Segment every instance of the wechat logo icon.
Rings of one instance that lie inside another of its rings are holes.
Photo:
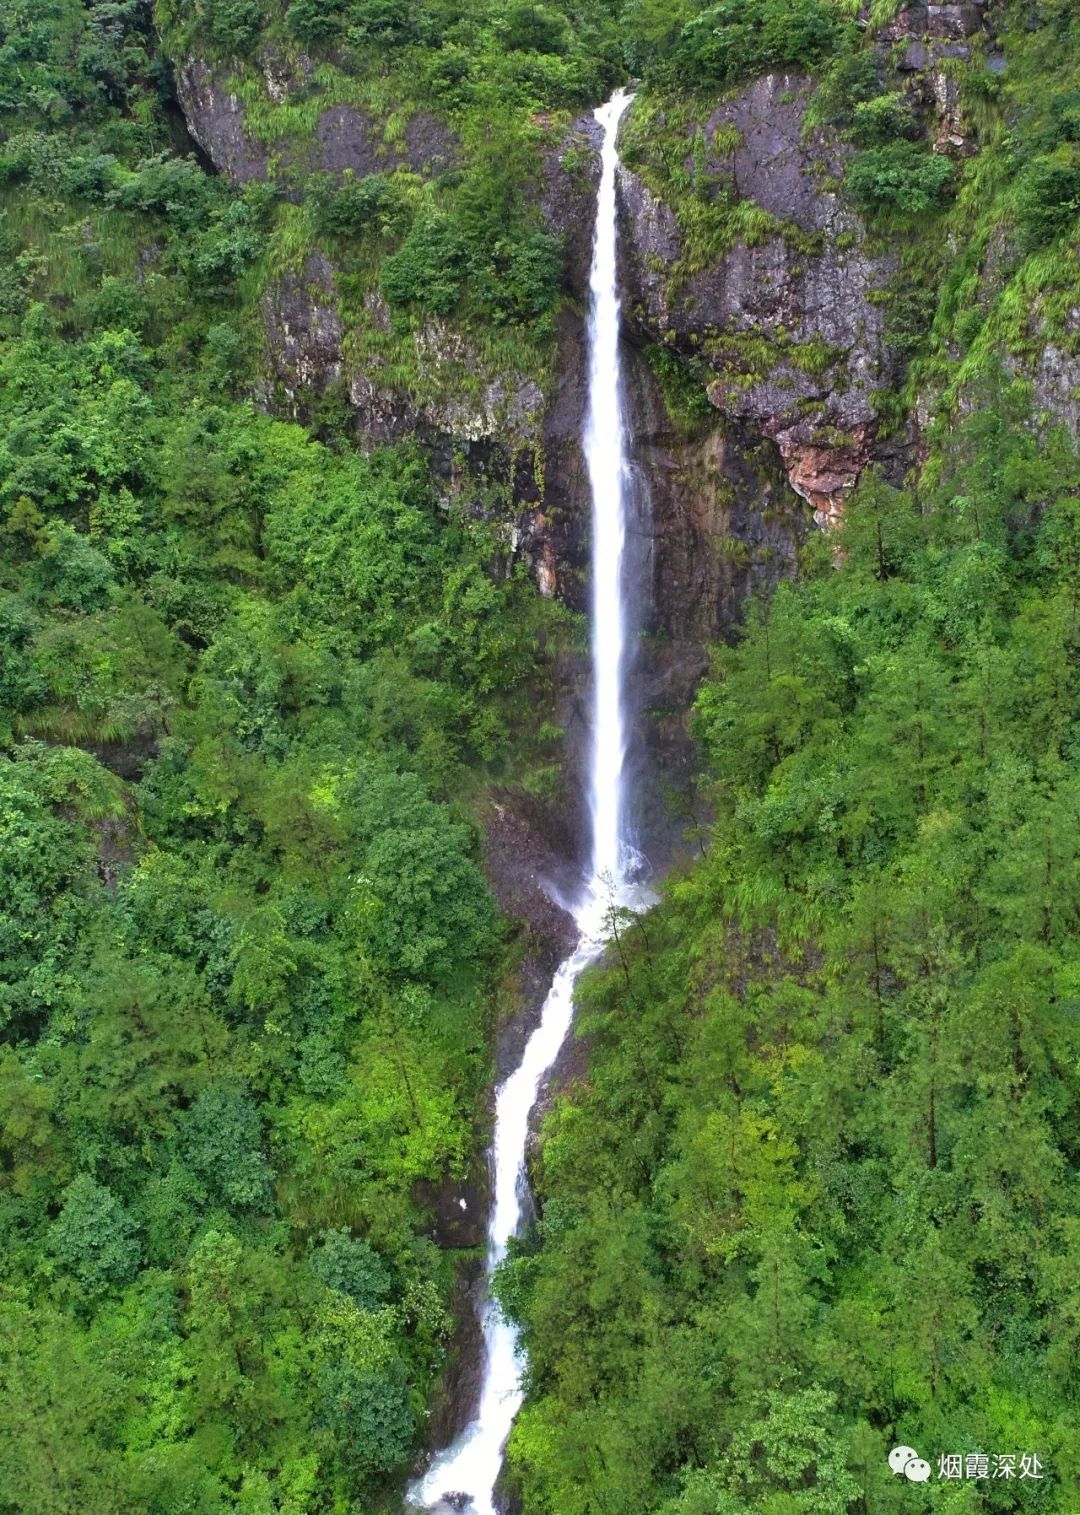
[[[890,1452],[888,1460],[893,1473],[897,1475],[902,1474],[910,1481],[919,1483],[929,1481],[931,1470],[929,1463],[919,1457],[915,1449],[902,1445],[896,1447]]]

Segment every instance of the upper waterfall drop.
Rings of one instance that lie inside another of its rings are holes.
[[[574,987],[581,974],[603,951],[615,909],[648,899],[630,884],[631,861],[637,859],[626,832],[624,763],[626,747],[624,691],[627,613],[624,564],[629,486],[619,344],[620,316],[617,276],[616,172],[618,128],[632,97],[621,90],[594,113],[603,130],[602,164],[590,289],[589,343],[589,397],[584,440],[592,502],[592,625],[593,725],[588,783],[591,829],[590,875],[573,914],[581,935],[573,953],[560,965],[519,1065],[497,1090],[493,1146],[493,1200],[488,1232],[487,1281],[506,1255],[509,1240],[520,1231],[526,1190],[525,1155],[530,1117],[543,1082],[558,1055],[572,1024]],[[496,1515],[494,1497],[508,1436],[524,1398],[520,1380],[524,1364],[516,1328],[504,1318],[488,1293],[480,1310],[485,1354],[480,1401],[476,1415],[454,1443],[436,1456],[425,1476],[409,1486],[408,1499],[413,1506],[434,1511],[465,1510],[477,1515]]]
[[[592,827],[592,879],[606,879],[617,885],[625,873],[624,797],[625,721],[623,699],[626,621],[623,575],[626,537],[628,478],[622,376],[619,352],[621,313],[618,287],[616,180],[618,164],[617,137],[619,125],[632,97],[621,91],[595,113],[604,131],[594,250],[590,282],[589,333],[589,405],[584,442],[592,502],[592,655],[594,686],[590,803]]]

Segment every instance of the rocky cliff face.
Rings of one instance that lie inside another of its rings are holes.
[[[554,359],[545,373],[493,372],[466,332],[448,323],[431,321],[411,334],[423,387],[406,390],[395,380],[376,342],[356,343],[343,316],[338,271],[325,249],[315,248],[301,267],[278,276],[262,296],[268,402],[302,415],[328,389],[348,401],[363,446],[413,436],[425,443],[448,489],[481,502],[495,487],[513,503],[507,555],[527,562],[542,591],[585,609],[589,498],[581,441],[586,402],[585,312],[598,172],[598,128],[586,115],[544,152],[532,191],[547,227],[564,237],[567,301],[557,318]],[[693,765],[686,715],[705,663],[704,644],[732,630],[748,588],[790,570],[809,517],[786,485],[777,448],[749,410],[712,413],[689,428],[674,421],[643,348],[653,337],[646,320],[634,319],[628,349],[629,403],[643,506],[633,550],[641,589],[634,759],[648,773],[665,772],[673,791],[688,784]],[[313,114],[314,129],[302,146],[263,141],[249,124],[249,112],[223,72],[190,58],[178,72],[177,94],[192,136],[216,169],[240,183],[271,178],[293,199],[308,172],[363,175],[402,166],[425,176],[451,165],[460,148],[452,133],[434,117],[414,116],[389,144],[378,123],[351,107],[332,105]],[[644,309],[648,291],[639,271],[658,246],[676,255],[665,208],[651,203],[628,174],[622,185],[623,240],[634,311]],[[656,783],[646,783],[640,826],[643,844],[657,857],[667,852],[683,818],[674,821]],[[561,714],[573,760],[587,739],[586,668],[568,662]],[[313,65],[302,57],[289,75],[269,56],[260,60],[267,96],[275,102],[305,97]],[[366,297],[363,323],[378,336],[390,330],[391,314],[374,292]],[[560,806],[573,819],[583,800],[568,792]],[[694,329],[689,305],[684,302],[686,336]]]
[[[841,497],[869,458],[877,420],[873,395],[894,383],[897,366],[884,340],[884,315],[874,300],[897,270],[895,255],[868,251],[861,223],[839,198],[842,148],[805,126],[811,80],[770,74],[709,113],[694,134],[705,147],[697,168],[714,200],[722,196],[735,205],[750,202],[776,220],[776,228],[753,242],[739,236],[721,257],[700,267],[688,252],[675,210],[654,195],[640,176],[628,170],[622,178],[622,198],[627,247],[627,286],[634,327],[644,338],[664,342],[707,366],[709,398],[725,415],[775,443],[794,491],[811,504],[821,525],[839,513]]]
[[[632,126],[620,191],[625,235],[627,304],[638,340],[663,344],[695,365],[714,405],[752,437],[774,443],[789,484],[812,508],[819,526],[828,526],[842,514],[844,497],[871,458],[900,471],[911,456],[902,439],[881,440],[878,400],[903,379],[903,361],[888,339],[885,307],[900,273],[896,249],[871,236],[840,192],[846,164],[854,149],[840,132],[810,123],[814,80],[780,72],[767,76],[676,126],[687,148],[678,173],[692,183],[691,200],[647,139],[667,129],[663,111],[653,117],[637,142]],[[960,157],[972,150],[954,67],[987,45],[982,4],[905,6],[876,34],[878,72],[903,99],[938,153]],[[701,247],[701,212],[710,212],[714,248]],[[991,71],[1003,61],[991,52],[986,64]]]
[[[300,147],[285,141],[267,141],[251,128],[242,98],[229,86],[227,73],[194,56],[186,60],[176,74],[177,96],[191,135],[218,171],[239,183],[272,178],[290,187],[300,175],[319,171],[339,174],[350,171],[359,177],[403,167],[427,177],[453,167],[461,148],[454,134],[439,117],[426,111],[415,112],[404,125],[402,133],[389,142],[383,124],[351,105],[329,104],[315,115],[313,131]],[[303,54],[286,66],[270,52],[258,59],[268,99],[280,105],[304,94],[314,73],[314,62]]]
[[[901,275],[895,245],[871,236],[840,191],[851,146],[841,131],[811,124],[814,83],[803,75],[773,74],[700,108],[675,101],[671,121],[651,99],[630,114],[619,186],[629,405],[643,508],[634,542],[640,600],[635,759],[678,782],[692,766],[685,717],[709,642],[732,632],[747,592],[793,570],[806,532],[837,520],[846,495],[871,460],[899,477],[917,454],[919,406],[909,432],[882,436],[879,399],[903,381],[903,356],[891,345],[885,309]],[[410,332],[413,368],[424,380],[405,386],[392,362],[392,315],[373,291],[350,331],[334,262],[323,248],[271,284],[262,297],[269,401],[304,413],[318,394],[332,388],[350,408],[363,446],[413,435],[426,445],[447,488],[481,511],[498,495],[507,523],[506,556],[527,563],[542,591],[585,609],[589,500],[580,440],[586,401],[584,318],[598,165],[596,125],[585,116],[541,151],[532,194],[547,226],[565,238],[565,299],[549,365],[531,372],[495,368],[470,334],[449,322],[430,321]],[[179,72],[178,95],[192,135],[216,167],[239,182],[273,176],[292,198],[309,172],[363,175],[400,166],[425,177],[459,163],[462,145],[439,118],[419,111],[392,133],[352,105],[311,106],[313,65],[302,57],[287,72],[269,55],[259,62],[269,100],[304,102],[314,124],[301,143],[267,142],[252,130],[244,101],[205,62],[190,58]],[[979,4],[906,6],[877,35],[879,74],[903,96],[935,151],[960,157],[972,150],[955,69],[972,55],[1000,68]],[[1042,342],[1033,379],[1037,405],[1076,424],[1076,361],[1063,349]],[[571,747],[586,740],[581,670],[568,667],[562,716]],[[641,818],[643,838],[660,853],[671,830],[653,784],[641,788],[654,798]]]

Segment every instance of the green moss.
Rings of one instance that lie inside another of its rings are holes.
[[[691,435],[711,419],[716,419],[716,412],[708,398],[707,385],[713,375],[701,361],[688,361],[670,348],[654,343],[645,348],[646,357],[659,386],[667,413],[684,434]]]

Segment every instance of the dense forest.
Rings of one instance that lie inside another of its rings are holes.
[[[0,728],[0,1027],[0,1217],[4,1262],[0,1301],[0,1509],[13,1512],[315,1511],[381,1507],[384,1481],[408,1460],[446,1344],[452,1264],[431,1242],[416,1182],[462,1173],[475,1149],[505,937],[477,859],[476,789],[522,758],[546,676],[542,641],[563,635],[558,613],[519,579],[491,575],[495,527],[452,511],[414,446],[359,456],[327,415],[307,430],[250,403],[258,368],[252,288],[277,204],[263,186],[235,192],[178,142],[165,61],[144,4],[13,3],[1,15],[2,217]],[[206,26],[249,23],[258,6],[219,7]]]
[[[932,152],[902,91],[883,90],[867,43],[845,40],[843,6],[717,6],[682,27],[629,129],[629,149],[658,183],[669,176],[705,261],[734,230],[701,207],[692,172],[680,179],[670,126],[703,67],[717,86],[797,57],[821,71],[810,111],[837,120],[854,145],[843,190],[898,254],[903,277],[887,315],[909,358],[905,381],[883,407],[896,427],[928,389],[940,395],[903,488],[869,468],[828,537],[809,543],[797,579],[751,604],[737,644],[717,648],[694,712],[712,820],[652,914],[622,923],[616,949],[578,994],[587,1068],[549,1116],[535,1173],[541,1219],[501,1274],[500,1295],[527,1335],[530,1395],[510,1441],[514,1481],[534,1515],[794,1515],[913,1510],[1071,1512],[1080,1507],[1078,1184],[1080,836],[1077,671],[1080,470],[1074,433],[1041,407],[1023,368],[1075,312],[1080,201],[1080,22],[1072,5],[997,7],[1007,70],[964,77],[979,150],[962,162]],[[919,1449],[933,1473],[921,1487],[895,1476],[887,1455],[897,1443]],[[986,290],[986,256],[1006,243],[1004,292]]]
[[[842,143],[846,171],[830,190],[896,263],[883,321],[903,369],[877,398],[883,457],[866,465],[837,525],[807,535],[793,576],[751,598],[731,642],[716,645],[693,711],[699,820],[651,913],[614,922],[614,946],[580,991],[581,1070],[555,1098],[533,1160],[538,1219],[500,1275],[499,1295],[529,1346],[528,1400],[510,1441],[508,1487],[525,1515],[817,1515],[1080,1510],[1080,1146],[1080,690],[1080,470],[1069,402],[1051,406],[1031,376],[1046,348],[1073,360],[1080,302],[1080,23],[1073,0],[996,0],[993,53],[949,62],[968,128],[963,153],[944,151],[878,41],[902,10],[890,0],[73,0],[0,2],[0,1515],[396,1515],[453,1340],[459,1257],[435,1243],[431,1193],[474,1172],[487,1137],[496,1034],[514,1007],[521,932],[500,914],[484,871],[482,833],[495,794],[558,805],[567,762],[558,687],[581,642],[581,618],[536,587],[517,541],[516,463],[477,470],[468,435],[440,457],[427,421],[360,438],[345,378],[291,388],[267,360],[264,326],[280,283],[330,259],[345,360],[418,407],[476,404],[557,385],[559,319],[581,302],[538,188],[553,145],[616,85],[637,80],[624,156],[685,238],[679,278],[773,238],[810,259],[820,243],[715,183],[693,121],[754,78],[795,70],[813,81],[809,121]],[[223,172],[185,124],[178,83],[193,60],[227,76],[260,171]],[[681,437],[711,424],[710,335],[691,355],[660,334],[648,358]],[[342,170],[310,150],[326,109],[360,110],[386,128],[371,171]],[[1042,1477],[937,1477],[943,1454],[1037,1456]],[[928,1485],[895,1478],[886,1456],[900,1442],[934,1462]],[[768,368],[787,335],[741,337],[742,368]],[[569,180],[590,187],[581,144],[563,156]],[[807,344],[797,361],[819,374],[831,355]],[[543,472],[542,439],[513,433]],[[407,147],[419,111],[430,141]]]
[[[623,927],[615,960],[582,990],[579,1029],[590,1040],[589,1080],[549,1118],[542,1149],[542,1221],[501,1278],[504,1298],[528,1329],[531,1397],[514,1433],[513,1453],[532,1511],[717,1515],[919,1509],[1072,1511],[1080,1491],[1075,1415],[1080,1319],[1076,1113],[1080,1018],[1076,951],[1080,874],[1075,668],[1080,608],[1080,470],[1071,441],[1036,442],[1013,386],[985,391],[985,411],[950,436],[950,466],[932,486],[900,492],[867,479],[829,553],[752,613],[744,641],[718,653],[696,709],[716,817],[704,858],[669,886],[660,909]],[[1045,1482],[961,1482],[933,1502],[892,1475],[885,1456],[895,1442],[938,1453],[1037,1453]]]

